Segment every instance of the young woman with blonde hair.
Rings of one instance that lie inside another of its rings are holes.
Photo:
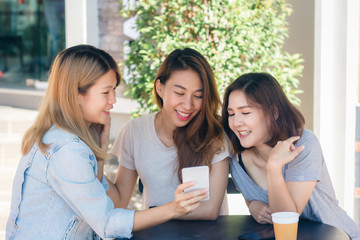
[[[116,202],[122,207],[127,207],[138,177],[140,177],[144,185],[143,204],[144,209],[161,205],[173,201],[174,191],[181,181],[181,170],[185,167],[204,165],[210,166],[210,200],[201,202],[200,207],[188,214],[180,218],[185,219],[216,219],[220,213],[226,214],[226,200],[222,206],[228,179],[228,158],[231,154],[218,115],[220,101],[212,69],[204,57],[198,51],[188,48],[175,50],[164,60],[157,74],[154,84],[154,96],[161,111],[131,120],[123,129],[115,141],[112,152],[118,156],[120,163],[115,182],[114,194],[122,198]]]
[[[88,45],[78,45],[62,51],[56,58],[51,69],[48,88],[35,123],[26,133],[23,139],[22,150],[23,156],[20,161],[14,181],[11,206],[11,210],[6,229],[6,239],[95,239],[104,238],[131,237],[131,232],[158,224],[183,215],[199,207],[198,201],[207,196],[205,189],[185,195],[182,191],[193,184],[181,184],[175,191],[175,200],[160,207],[144,211],[136,211],[114,208],[113,201],[107,196],[106,191],[109,187],[107,179],[102,175],[103,161],[107,156],[107,151],[110,123],[109,111],[116,101],[115,90],[120,81],[120,74],[116,63],[112,57],[104,51]]]

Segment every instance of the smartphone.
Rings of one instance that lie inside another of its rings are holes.
[[[238,238],[240,240],[268,240],[275,239],[274,231],[272,227],[270,228],[263,229],[255,232],[253,232],[239,235]]]
[[[207,166],[197,166],[195,167],[191,167],[183,168],[182,171],[182,177],[183,183],[191,181],[195,181],[195,185],[191,187],[184,190],[185,193],[196,190],[205,188],[209,190],[209,167]],[[206,201],[210,199],[210,191],[208,191],[208,198],[201,200],[202,201]]]

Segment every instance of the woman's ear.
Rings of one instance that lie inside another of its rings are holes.
[[[82,107],[84,100],[84,95],[83,95],[79,93],[78,94],[78,102],[80,106],[81,107]]]
[[[275,120],[279,119],[278,118],[279,112],[278,113],[278,108],[274,105],[272,108],[272,112]]]
[[[163,85],[160,81],[160,79],[157,79],[155,83],[155,88],[156,92],[160,97],[161,99],[163,95]]]

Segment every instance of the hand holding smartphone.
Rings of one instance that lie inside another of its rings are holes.
[[[183,168],[182,171],[182,177],[183,183],[191,181],[195,181],[195,185],[191,187],[184,190],[185,193],[196,190],[205,188],[209,190],[209,167],[207,166],[197,166],[195,167],[191,167]],[[201,200],[202,201],[206,201],[210,199],[210,191],[208,191],[208,198]]]

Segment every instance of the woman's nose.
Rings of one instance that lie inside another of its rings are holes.
[[[111,104],[115,104],[116,102],[116,94],[115,90],[111,90],[113,91],[110,91],[109,96],[109,103]]]
[[[242,115],[236,114],[234,114],[234,125],[237,126],[241,126],[243,124],[243,120],[241,116]]]
[[[183,106],[185,110],[191,110],[193,104],[192,99],[191,97],[186,97],[183,102]]]

